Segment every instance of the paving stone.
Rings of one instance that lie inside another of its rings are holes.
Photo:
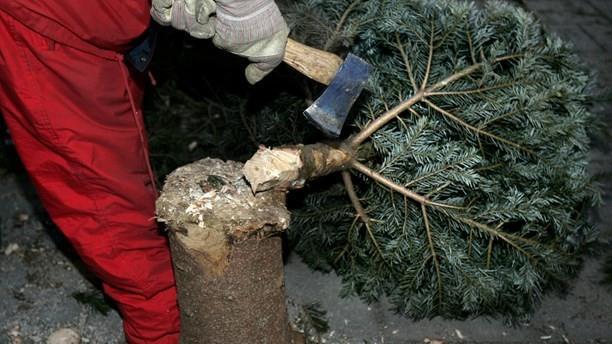
[[[604,16],[602,16],[598,8],[590,4],[578,5],[573,1],[568,2],[555,0],[551,1],[545,0],[527,0],[526,2],[529,10],[537,14],[538,18],[545,24],[561,25],[572,25],[580,23],[596,23],[600,22],[604,24],[609,24],[609,20]]]
[[[578,24],[578,27],[598,45],[606,52],[612,52],[612,25],[608,23],[607,24],[599,23],[587,23],[583,24]]]
[[[527,0],[526,3],[528,8],[533,11],[538,13],[549,12],[558,12],[563,13],[571,10],[568,9],[568,5],[565,1],[553,0]]]
[[[528,8],[544,16],[548,13],[568,13],[572,15],[572,21],[583,16],[597,16],[601,10],[590,4],[586,4],[582,1],[570,0],[527,0],[526,3]]]
[[[605,87],[612,91],[612,54],[605,52],[597,54],[595,53],[587,54],[583,52],[579,52],[584,61],[588,63],[587,67],[595,69],[598,82],[601,86]]]
[[[594,8],[599,15],[607,19],[609,24],[612,25],[612,1],[608,0],[585,0],[585,4],[587,4]]]
[[[542,12],[545,10],[539,10],[541,11],[536,11],[536,13],[541,22],[547,25],[554,25],[559,26],[581,24],[596,24],[609,25],[608,19],[600,15],[595,14],[575,15],[572,20],[568,20],[567,12],[561,11],[550,11]]]
[[[574,46],[577,52],[582,54],[589,53],[597,53],[597,54],[605,52],[604,47],[599,44],[599,42],[595,41],[590,33],[585,33],[579,25],[571,24],[561,26],[553,25],[547,25],[546,27],[550,32],[554,32]]]

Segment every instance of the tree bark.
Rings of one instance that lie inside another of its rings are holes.
[[[178,169],[167,178],[163,192],[157,202],[157,211],[159,220],[167,223],[170,230],[170,239],[181,313],[181,343],[220,343],[227,344],[258,343],[283,344],[290,343],[287,312],[285,302],[281,239],[279,235],[289,224],[289,213],[285,207],[284,192],[272,191],[253,194],[241,175],[242,164],[211,159],[205,159]]]

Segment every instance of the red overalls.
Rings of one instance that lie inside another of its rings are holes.
[[[178,343],[179,319],[174,280],[166,238],[159,234],[154,217],[155,186],[148,160],[147,146],[141,113],[142,87],[123,62],[122,53],[131,41],[143,33],[148,26],[150,2],[146,0],[0,0],[0,111],[4,117],[21,158],[37,189],[39,196],[53,220],[74,246],[85,263],[101,278],[105,292],[117,302],[124,319],[124,330],[129,343]]]

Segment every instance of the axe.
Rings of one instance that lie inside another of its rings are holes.
[[[348,54],[345,60],[334,54],[311,47],[288,38],[283,61],[304,75],[316,81],[328,86],[319,98],[303,112],[307,119],[326,135],[330,137],[338,137],[340,134],[351,107],[363,89],[368,79],[371,67],[366,61],[352,54]]]

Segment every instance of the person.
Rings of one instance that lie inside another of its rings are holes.
[[[136,39],[146,31],[152,18],[162,24],[186,31],[197,38],[213,38],[214,45],[252,60],[245,73],[249,82],[256,83],[280,63],[288,32],[287,26],[274,0],[153,0],[72,1],[68,0],[2,0],[0,4],[0,109],[21,159],[50,217],[69,240],[85,264],[101,279],[104,292],[115,300],[122,315],[125,335],[128,343],[177,343],[179,339],[179,318],[174,277],[166,237],[159,231],[154,218],[154,203],[157,193],[149,158],[141,105],[145,78],[128,66],[124,57]]]

